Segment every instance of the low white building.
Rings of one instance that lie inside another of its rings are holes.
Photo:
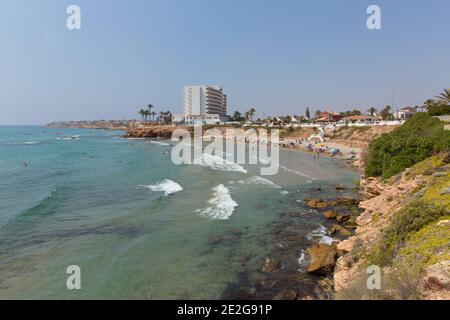
[[[393,113],[393,115],[394,119],[399,120],[405,120],[413,116],[416,112],[415,108],[411,107],[407,107],[400,109],[400,110]]]
[[[222,116],[218,114],[195,115],[189,114],[181,114],[179,115],[174,115],[172,118],[172,123],[176,125],[186,125],[190,126],[195,125],[211,125],[218,124],[226,122],[230,120],[230,116]]]

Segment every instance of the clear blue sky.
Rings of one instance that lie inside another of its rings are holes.
[[[210,84],[223,86],[229,97],[230,114],[237,106],[242,112],[254,106],[258,114],[304,114],[307,105],[313,113],[316,109],[333,109],[339,111],[356,108],[365,110],[370,106],[380,107],[391,103],[392,87],[397,87],[396,105],[417,105],[450,85],[450,0],[413,1],[409,0],[384,1],[348,0],[344,1],[256,0],[69,0],[1,0],[0,8],[0,124],[41,124],[56,120],[107,119],[138,118],[136,111],[150,102],[160,109],[182,112],[182,86],[190,84]],[[82,28],[79,32],[66,30],[66,9],[69,4],[78,4],[82,11]],[[372,32],[366,28],[366,10],[369,4],[378,4],[382,11],[382,30]]]

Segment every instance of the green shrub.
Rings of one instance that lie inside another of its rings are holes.
[[[404,124],[390,133],[382,135],[370,143],[369,148],[369,154],[366,162],[365,173],[367,177],[374,176],[380,176],[385,179],[397,174],[417,163],[436,153],[450,149],[450,131],[444,129],[444,123],[437,119],[426,113],[417,113]]]
[[[436,221],[448,214],[447,210],[443,207],[434,206],[421,200],[416,200],[408,205],[395,215],[392,222],[383,234],[382,238],[369,256],[369,260],[371,263],[383,266],[390,264],[398,251],[409,236],[425,227],[431,223]]]
[[[432,106],[428,109],[428,113],[433,116],[450,115],[450,105],[445,104],[441,103],[442,104],[437,104]]]

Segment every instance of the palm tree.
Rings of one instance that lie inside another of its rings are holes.
[[[137,112],[141,115],[141,121],[144,122],[144,118],[145,116],[146,110],[142,109]]]
[[[150,112],[151,117],[152,115],[152,122],[154,122],[155,115],[158,114],[156,112],[152,111],[153,112]]]
[[[232,118],[234,122],[235,121],[240,121],[242,116],[240,112],[239,111],[235,111]]]
[[[389,120],[391,117],[391,106],[387,105],[382,111],[381,109],[380,116],[381,116],[383,120]]]
[[[435,97],[438,98],[440,102],[443,102],[449,104],[450,102],[450,89],[444,89],[444,91],[437,96]]]
[[[172,113],[170,111],[166,111],[164,114],[164,123],[166,124],[170,124],[172,121]]]
[[[152,109],[156,108],[151,104],[148,104],[147,107],[149,111],[150,114],[152,111]]]
[[[256,109],[252,107],[248,112],[249,118],[250,116],[251,121],[253,121],[253,117],[256,111]]]
[[[435,101],[431,99],[429,99],[425,101],[424,104],[425,109],[427,109],[427,111],[432,107],[435,105]]]
[[[374,116],[376,114],[377,110],[376,108],[372,107],[371,107],[367,110],[371,116]]]

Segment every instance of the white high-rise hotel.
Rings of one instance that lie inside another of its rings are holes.
[[[227,116],[227,97],[223,92],[223,88],[216,86],[200,85],[202,86],[184,86],[184,115],[176,115],[174,118],[174,122],[189,124],[194,124],[199,122],[206,123],[215,123],[230,120]]]
[[[184,110],[186,114],[196,115],[217,114],[222,116],[226,116],[227,106],[226,96],[223,92],[223,88],[216,86],[212,86],[205,85],[201,86],[184,86]]]

